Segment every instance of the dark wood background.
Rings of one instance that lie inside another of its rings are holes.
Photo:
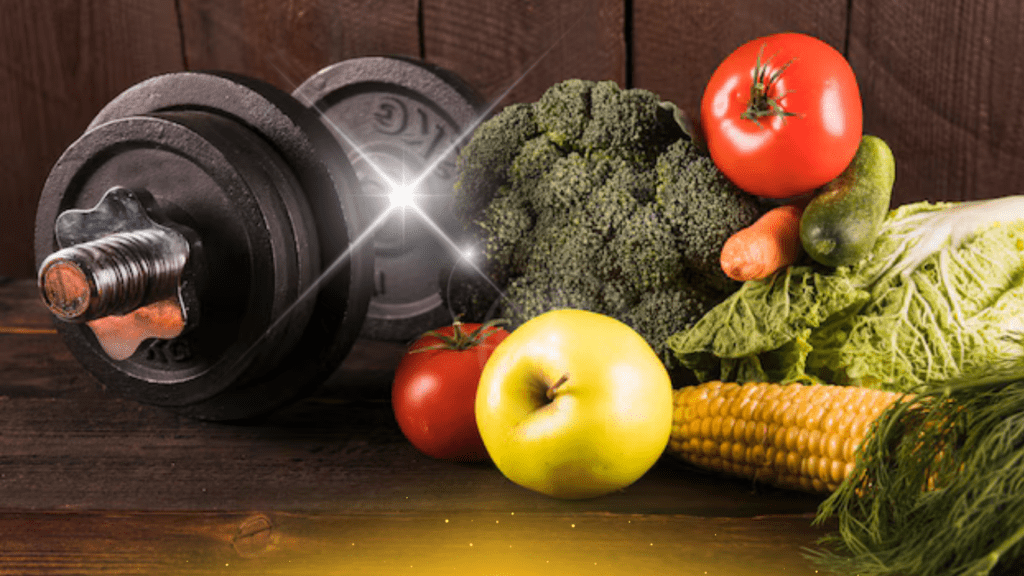
[[[647,88],[691,111],[696,110],[705,82],[719,62],[736,46],[759,35],[792,30],[817,35],[847,55],[858,77],[864,102],[865,131],[887,139],[897,158],[896,204],[920,199],[957,200],[1015,194],[1024,171],[1024,97],[1024,5],[1016,0],[825,0],[790,2],[759,0],[1,0],[0,5],[0,189],[0,276],[32,277],[31,241],[35,206],[50,166],[108,100],[133,84],[158,73],[188,69],[224,69],[258,77],[290,90],[322,66],[350,57],[391,54],[419,57],[455,71],[492,103],[535,100],[549,85],[566,78],[613,79],[622,85]]]

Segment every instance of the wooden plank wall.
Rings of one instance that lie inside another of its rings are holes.
[[[50,166],[108,100],[125,88],[154,74],[183,69],[225,69],[260,77],[289,90],[319,68],[344,58],[381,54],[420,57],[457,72],[495,106],[535,99],[550,85],[565,78],[613,79],[622,85],[648,88],[692,111],[696,109],[705,82],[720,60],[740,43],[767,33],[795,30],[817,35],[845,53],[857,74],[865,104],[865,130],[885,138],[897,154],[896,202],[982,198],[1016,193],[1024,171],[1023,99],[1018,93],[1024,86],[1024,6],[1014,0],[824,0],[782,3],[766,0],[259,0],[4,0],[0,20],[0,193],[0,275],[33,276],[31,242],[35,206]]]

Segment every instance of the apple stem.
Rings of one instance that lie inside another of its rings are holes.
[[[547,390],[546,395],[549,400],[553,400],[557,392],[558,388],[566,382],[569,379],[570,375],[568,372],[562,375],[556,382],[549,386]]]

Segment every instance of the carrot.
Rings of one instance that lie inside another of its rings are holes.
[[[764,279],[780,269],[795,263],[802,253],[802,246],[800,238],[800,220],[806,201],[776,207],[768,211],[750,226],[735,233],[724,244],[720,257],[721,267],[730,278],[740,281]]]

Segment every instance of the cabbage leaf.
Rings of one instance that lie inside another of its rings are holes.
[[[1024,195],[989,201],[954,203],[918,202],[891,210],[871,253],[855,266],[830,269],[809,263],[792,266],[763,281],[748,282],[689,329],[671,336],[666,343],[681,363],[692,370],[699,380],[817,382],[855,385],[907,392],[981,378],[1024,377]]]

